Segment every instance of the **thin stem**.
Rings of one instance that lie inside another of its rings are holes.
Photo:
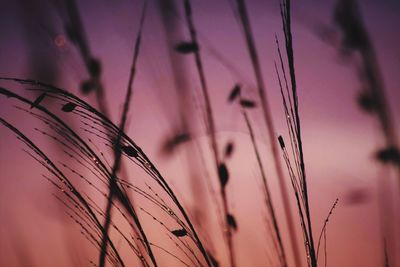
[[[251,28],[250,22],[247,11],[245,0],[236,0],[240,18],[243,28],[246,42],[256,80],[258,92],[265,122],[267,126],[268,135],[271,146],[271,150],[278,179],[280,191],[283,202],[285,215],[287,219],[287,223],[289,232],[290,242],[292,249],[296,266],[301,266],[300,256],[291,208],[288,195],[288,192],[280,160],[279,152],[275,136],[275,130],[270,110],[267,99],[266,88],[262,75],[261,67]]]
[[[254,134],[250,121],[246,112],[242,109],[242,113],[244,117],[248,130],[249,131],[254,152],[255,153],[259,169],[261,173],[265,198],[267,209],[271,215],[274,229],[277,240],[279,246],[278,251],[279,255],[279,259],[282,265],[283,266],[287,267],[287,262],[282,240],[274,208],[267,180],[266,173],[265,173],[261,158],[256,142]]]
[[[207,124],[207,130],[210,136],[211,148],[213,153],[213,157],[215,165],[216,171],[218,173],[219,166],[221,163],[218,150],[218,146],[216,136],[216,130],[212,107],[209,95],[209,91],[206,80],[202,61],[198,50],[194,52],[196,67],[198,72],[201,85],[202,92],[206,108]],[[186,20],[188,27],[192,43],[199,45],[195,28],[192,16],[192,9],[191,5],[190,0],[184,0],[184,5]],[[227,219],[225,219],[226,231],[226,236],[228,248],[230,264],[232,267],[236,267],[233,242],[233,235],[232,230],[228,223]],[[225,187],[221,186],[220,192],[223,204],[223,210],[226,217],[229,213],[228,204]]]
[[[136,71],[136,67],[140,49],[141,37],[147,5],[147,1],[145,1],[140,21],[139,31],[135,43],[134,52],[128,84],[128,87],[124,103],[118,134],[115,142],[114,155],[114,163],[111,174],[109,186],[109,194],[105,214],[105,220],[103,230],[103,235],[101,245],[101,253],[99,257],[99,267],[104,267],[105,261],[105,253],[107,248],[108,238],[106,238],[111,222],[111,211],[113,198],[117,195],[122,203],[124,200],[130,207],[131,212],[136,225],[138,228],[150,258],[154,266],[157,266],[157,264],[148,240],[134,209],[130,201],[127,200],[127,195],[122,192],[117,183],[117,173],[120,167],[122,152],[120,145],[124,130],[131,101],[131,97],[133,92],[133,83]]]

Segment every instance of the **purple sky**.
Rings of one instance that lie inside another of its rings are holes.
[[[353,65],[343,59],[335,48],[322,40],[314,31],[315,27],[332,26],[332,11],[335,1],[320,1],[304,0],[293,3],[293,30],[295,60],[312,217],[315,236],[319,234],[327,213],[336,198],[340,199],[328,226],[329,266],[354,267],[372,267],[382,265],[382,236],[380,214],[379,201],[394,203],[393,210],[399,211],[398,181],[373,159],[374,152],[383,143],[376,119],[362,112],[356,104],[356,98],[361,86]],[[252,263],[240,266],[265,266],[263,238],[255,229],[262,228],[259,181],[254,177],[258,175],[255,159],[251,151],[251,143],[239,110],[225,101],[234,83],[242,83],[247,97],[256,99],[257,95],[253,73],[241,30],[228,1],[202,1],[193,1],[194,18],[199,34],[201,52],[211,93],[219,140],[234,139],[238,148],[231,162],[232,184],[229,190],[230,206],[236,213],[240,228],[235,240],[238,251],[238,263]],[[146,20],[129,124],[128,132],[162,171],[188,207],[193,203],[187,179],[187,169],[180,166],[185,154],[180,152],[171,159],[160,155],[160,146],[166,135],[171,134],[178,123],[179,112],[176,94],[173,89],[172,71],[168,59],[168,49],[156,2],[151,0]],[[46,203],[50,198],[45,183],[36,181],[42,172],[31,160],[24,163],[17,160],[23,152],[13,136],[4,128],[0,128],[0,265],[18,266],[13,248],[7,240],[12,239],[13,227],[25,238],[28,249],[37,244],[37,253],[32,256],[39,264],[47,248],[62,250],[62,238],[56,237],[63,225],[47,214],[53,205]],[[29,78],[35,62],[50,62],[58,76],[55,84],[79,95],[79,83],[88,76],[77,49],[68,41],[60,48],[54,45],[54,37],[65,35],[60,17],[51,4],[41,0],[30,9],[22,12],[22,7],[28,5],[22,1],[1,3],[0,14],[0,30],[2,38],[0,45],[0,76]],[[142,1],[79,1],[80,10],[93,54],[102,61],[104,83],[113,121],[118,122],[127,82],[134,38],[137,31]],[[400,5],[398,1],[359,1],[364,20],[376,51],[390,107],[398,132],[400,123],[400,75],[400,39],[397,26],[400,22]],[[281,134],[287,139],[287,132],[273,61],[278,60],[274,37],[276,32],[282,44],[283,40],[278,1],[247,1],[277,134]],[[262,117],[258,109],[250,113],[264,158],[280,220],[284,220],[279,192]],[[183,60],[187,67],[185,76],[191,87],[192,95],[196,95],[200,87],[191,56]],[[208,153],[204,127],[198,106],[194,114],[196,142]],[[19,118],[4,99],[0,99],[0,115],[18,122]],[[55,245],[50,247],[46,240],[38,241],[38,233],[47,228],[55,234],[49,240]],[[41,266],[53,266],[57,259],[69,258],[61,253],[45,259]],[[40,27],[40,20],[34,11],[49,15],[50,27]],[[396,228],[397,245],[390,243],[390,253],[400,249],[400,231]],[[357,193],[361,196],[361,203],[348,204],[348,196]],[[400,217],[398,212],[387,220],[399,226]],[[27,224],[31,219],[36,221],[33,231]],[[289,250],[287,233],[283,233],[285,246]],[[185,24],[181,23],[183,34],[187,37]],[[95,103],[94,97],[84,97],[91,103]],[[397,252],[396,266],[400,264],[400,256]],[[206,159],[211,171],[213,165]],[[221,247],[221,258],[225,255]],[[196,98],[192,104],[197,107]]]

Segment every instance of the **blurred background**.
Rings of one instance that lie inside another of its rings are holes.
[[[400,191],[398,170],[380,162],[375,155],[385,144],[377,117],[361,109],[359,96],[365,88],[365,78],[360,73],[361,58],[354,47],[344,45],[342,29],[335,20],[335,11],[341,1],[322,1],[304,0],[293,2],[292,11],[293,37],[300,112],[309,190],[309,198],[315,238],[319,235],[325,219],[336,198],[340,200],[328,224],[327,233],[328,262],[330,266],[351,267],[366,267],[385,266],[384,243],[390,259],[390,266],[400,266]],[[0,76],[39,80],[70,91],[104,112],[114,122],[118,124],[126,91],[133,49],[143,1],[77,1],[74,14],[70,1],[23,0],[11,1],[2,0],[0,11]],[[218,189],[218,179],[205,179],[213,170],[204,121],[204,105],[200,96],[200,85],[192,56],[174,53],[174,45],[189,38],[181,1],[152,1],[148,5],[127,132],[145,152],[165,177],[195,221],[204,239],[211,244],[222,265],[227,264],[225,248],[218,227],[213,196]],[[232,1],[192,1],[193,17],[198,33],[199,43],[210,94],[221,152],[227,142],[235,143],[235,151],[228,163],[231,175],[228,193],[229,208],[234,212],[238,226],[234,239],[238,266],[270,266],[265,259],[269,249],[264,226],[265,213],[257,165],[247,129],[239,108],[226,100],[235,84],[241,84],[245,97],[258,102],[255,79],[241,27]],[[52,188],[41,178],[42,168],[23,153],[15,137],[4,126],[0,130],[0,266],[88,266],[88,258],[96,262],[98,253],[79,233],[79,229],[65,214],[52,195]],[[363,0],[358,3],[360,14],[375,52],[376,64],[386,95],[388,108],[393,118],[393,129],[398,132],[400,123],[400,58],[398,26],[400,22],[400,3],[394,0],[376,1]],[[265,81],[276,134],[289,138],[274,64],[279,60],[275,40],[275,33],[283,46],[283,35],[278,1],[248,0],[247,4]],[[262,113],[258,107],[249,111],[268,178],[290,265],[294,267],[280,193]],[[30,117],[19,115],[1,99],[0,115],[24,126],[36,127]],[[292,188],[288,176],[287,182],[301,254],[305,256]],[[191,139],[178,146],[168,146],[171,139],[189,131]],[[90,59],[96,59],[101,69],[101,76],[94,74]],[[163,257],[160,266],[180,266],[176,261]],[[41,140],[41,144],[57,154],[57,145]],[[90,84],[101,80],[101,96]]]

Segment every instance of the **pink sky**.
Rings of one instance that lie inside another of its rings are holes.
[[[355,100],[361,86],[352,65],[344,63],[335,48],[325,43],[313,33],[311,25],[330,25],[334,0],[321,2],[308,0],[294,3],[293,14],[294,48],[307,173],[314,234],[316,239],[334,199],[339,198],[339,203],[328,224],[328,257],[330,266],[347,267],[374,267],[383,265],[381,219],[378,199],[383,196],[385,205],[393,203],[394,215],[387,220],[399,226],[399,185],[392,173],[388,173],[372,157],[382,143],[380,132],[375,119],[359,110]],[[236,215],[240,227],[235,239],[239,266],[265,266],[265,241],[262,223],[263,209],[258,172],[249,137],[239,109],[227,104],[226,99],[234,84],[240,82],[244,87],[246,96],[256,99],[257,95],[251,66],[243,37],[228,1],[193,1],[194,19],[198,28],[202,56],[211,93],[221,150],[226,140],[234,139],[237,149],[229,165],[232,175],[228,191],[230,207]],[[12,240],[26,249],[38,266],[71,266],[71,255],[85,255],[82,251],[75,252],[65,251],[66,242],[86,242],[79,235],[79,228],[65,227],[63,215],[55,215],[56,206],[52,201],[50,186],[39,177],[43,170],[23,154],[20,143],[3,126],[0,131],[0,265],[17,267],[17,256]],[[187,168],[182,166],[186,159],[183,149],[169,159],[160,154],[161,143],[177,124],[179,112],[171,78],[172,72],[168,61],[165,37],[155,2],[151,2],[145,27],[129,123],[128,133],[156,165],[189,210],[194,201],[188,181]],[[79,5],[93,53],[100,58],[104,69],[102,79],[104,83],[113,121],[118,123],[129,72],[133,42],[138,26],[141,2],[119,1],[115,3],[104,1],[81,1]],[[400,40],[398,32],[400,5],[394,1],[360,1],[363,17],[376,50],[396,128],[400,131],[400,75]],[[277,133],[288,138],[273,60],[278,60],[274,38],[275,32],[283,43],[277,1],[247,1]],[[22,30],[19,4],[7,3],[1,11],[0,28],[3,37],[0,46],[0,76],[29,78],[29,45]],[[47,44],[35,52],[43,54],[44,61],[51,54],[61,76],[56,85],[67,89],[79,95],[78,85],[87,76],[84,66],[74,46],[67,41],[66,46],[60,50],[47,38],[36,40],[36,45]],[[251,115],[271,185],[274,203],[278,211],[278,218],[285,230],[281,199],[261,113],[256,109]],[[0,98],[0,116],[28,128],[34,127],[28,117],[15,114],[7,100]],[[186,73],[192,92],[198,92],[199,84],[192,60],[188,55]],[[394,266],[400,266],[400,232],[397,227],[390,250]],[[196,143],[209,155],[204,126],[196,126]],[[367,196],[364,202],[352,205],[346,202],[346,196],[355,191],[364,192]],[[240,75],[226,68],[213,54],[213,50],[228,61]],[[54,13],[54,33],[64,35],[60,19]],[[216,250],[224,263],[225,254],[221,240],[215,240]],[[290,250],[286,231],[282,229],[286,251]],[[65,231],[73,232],[73,228],[78,233],[66,241]],[[202,122],[197,108],[193,117],[195,121]],[[83,244],[93,258],[97,260],[96,253]],[[211,159],[207,158],[208,171],[212,171]],[[209,221],[210,232],[217,230]],[[94,97],[83,98],[94,104]],[[303,252],[299,227],[299,245]],[[297,215],[293,198],[293,214]],[[212,183],[217,187],[215,178]]]

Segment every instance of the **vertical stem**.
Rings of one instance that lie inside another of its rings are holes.
[[[266,89],[262,76],[261,66],[260,65],[254,39],[252,32],[245,2],[244,0],[236,0],[237,2],[240,19],[243,27],[248,50],[251,60],[255,76],[264,119],[267,126],[268,135],[271,146],[271,151],[273,156],[275,168],[276,169],[279,185],[284,207],[285,215],[287,219],[289,234],[291,241],[291,245],[294,257],[295,265],[300,267],[301,265],[300,257],[297,240],[292,214],[291,207],[289,201],[288,192],[284,177],[280,160],[279,152],[274,132],[275,132],[270,110],[267,100]]]
[[[291,23],[290,4],[290,0],[284,0],[284,10],[282,16],[285,35],[286,49],[290,76],[291,80],[294,108],[296,126],[296,135],[298,143],[299,149],[301,177],[304,202],[304,206],[306,217],[308,230],[307,230],[309,238],[309,244],[306,245],[309,247],[309,253],[311,265],[312,267],[316,267],[317,265],[314,243],[312,229],[312,224],[309,205],[308,190],[307,185],[303,151],[302,144],[301,131],[301,127],[298,108],[298,99],[296,81],[295,71],[294,64],[294,57],[292,41]]]
[[[273,208],[272,200],[266,176],[259,151],[256,142],[253,130],[249,119],[247,113],[243,110],[242,112],[245,119],[246,124],[249,131],[253,147],[259,167],[261,174],[267,209],[268,209],[272,218],[273,225],[279,247],[278,252],[279,252],[279,256],[282,266],[287,267],[287,262],[285,253],[280,232],[276,216],[274,206]]]
[[[105,263],[105,253],[107,248],[108,238],[108,232],[111,222],[111,211],[113,198],[117,197],[118,199],[130,213],[141,235],[148,254],[154,266],[157,266],[155,258],[145,233],[131,203],[127,199],[127,195],[124,194],[117,183],[117,174],[120,167],[122,152],[120,146],[124,131],[133,91],[133,83],[136,72],[136,66],[139,54],[141,39],[141,35],[143,27],[147,2],[147,0],[144,5],[141,17],[138,35],[137,35],[134,47],[134,53],[132,61],[127,90],[117,137],[115,142],[114,157],[115,158],[110,179],[109,188],[109,193],[105,215],[105,220],[103,229],[103,233],[101,245],[102,250],[99,259],[99,267],[103,267]]]
[[[210,138],[212,151],[214,155],[214,161],[217,174],[218,173],[218,169],[221,162],[219,157],[217,140],[216,139],[216,130],[211,103],[209,95],[209,90],[206,82],[204,70],[202,62],[199,51],[194,52],[196,66],[198,71],[202,91],[206,107],[207,125],[209,135],[210,133]],[[191,41],[199,46],[198,40],[192,17],[192,11],[191,7],[190,0],[184,0],[184,7],[185,11],[186,19],[190,33]],[[231,227],[228,225],[227,218],[225,218],[226,232],[226,236],[229,254],[230,266],[235,267],[236,265],[235,261],[233,241],[232,239],[233,235]],[[221,186],[221,191],[220,189],[223,205],[223,210],[226,217],[229,213],[228,204],[225,187]]]

